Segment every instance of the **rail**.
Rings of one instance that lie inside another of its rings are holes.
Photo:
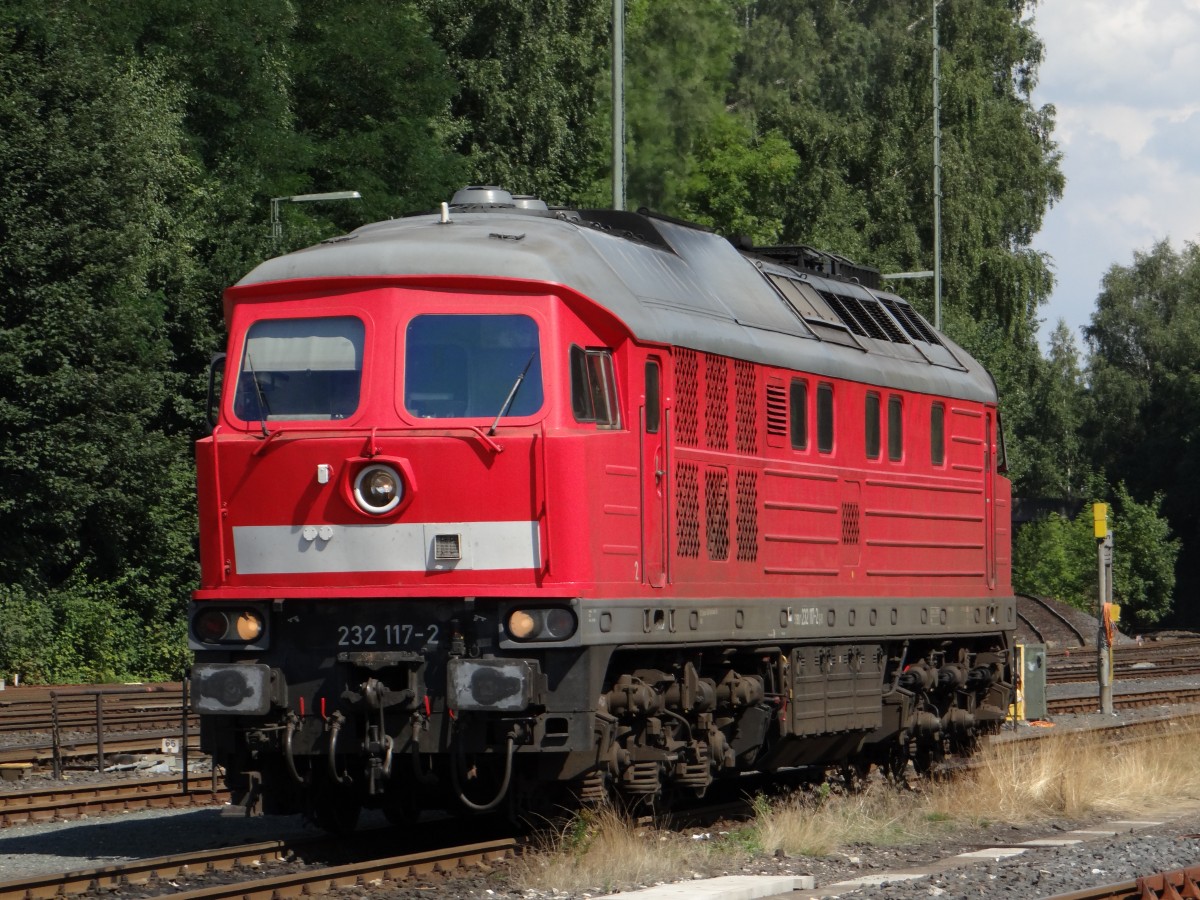
[[[480,843],[355,862],[337,866],[290,873],[169,893],[172,900],[275,900],[282,897],[312,896],[340,888],[369,885],[377,881],[387,881],[487,864],[513,855],[518,847],[515,839],[507,838]],[[112,889],[122,885],[142,883],[154,877],[165,878],[208,871],[223,871],[236,866],[282,859],[292,847],[291,842],[278,840],[129,862],[111,866],[62,874],[49,874],[0,882],[0,900],[36,900],[49,897],[80,895],[96,889]]]
[[[1162,900],[1200,897],[1200,864],[1178,870],[1140,877],[1134,880],[1055,895],[1047,900]]]
[[[1113,698],[1114,709],[1127,709],[1142,708],[1151,706],[1192,704],[1200,702],[1200,689],[1192,688],[1141,692],[1129,694],[1116,694]],[[1049,715],[1097,712],[1099,704],[1098,697],[1092,695],[1081,697],[1051,698],[1047,700],[1047,708]]]
[[[67,789],[45,789],[0,793],[0,828],[21,824],[54,821],[112,812],[151,808],[171,809],[228,803],[230,797],[229,792],[217,786],[215,773],[209,786],[199,785],[181,791],[180,778],[133,779],[98,784],[74,786]]]

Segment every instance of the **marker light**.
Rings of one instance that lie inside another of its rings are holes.
[[[530,613],[523,610],[516,610],[510,614],[508,621],[508,632],[515,640],[526,640],[535,635],[538,623]]]
[[[228,620],[224,612],[220,610],[208,610],[198,614],[194,621],[194,630],[198,639],[205,643],[216,643],[223,639],[228,629]]]
[[[239,639],[251,643],[262,635],[264,628],[263,622],[256,612],[245,610],[237,615],[233,625],[233,629]]]
[[[261,638],[265,630],[265,623],[260,612],[253,609],[233,609],[227,607],[218,609],[205,609],[198,612],[193,618],[193,633],[200,642],[207,644],[250,644]]]
[[[507,632],[512,639],[518,641],[559,641],[568,639],[574,634],[577,626],[575,614],[569,609],[558,607],[542,608],[516,609],[509,614],[506,624]]]

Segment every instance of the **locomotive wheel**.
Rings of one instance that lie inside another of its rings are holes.
[[[420,813],[419,805],[412,785],[403,784],[389,784],[389,788],[385,794],[381,810],[388,823],[397,827],[409,827],[415,823]]]
[[[871,764],[867,759],[854,759],[843,764],[840,768],[840,773],[847,793],[858,793],[865,789],[869,779]]]
[[[913,759],[915,771],[922,777],[927,778],[932,777],[935,766],[944,759],[945,756],[941,740],[931,744],[926,744],[919,747]]]
[[[903,786],[907,784],[907,771],[910,758],[906,742],[897,741],[884,752],[884,756],[880,763],[880,767],[887,779],[897,786]]]
[[[339,789],[332,785],[317,784],[310,790],[308,817],[318,828],[336,835],[348,835],[356,830],[361,810],[361,803],[356,794],[344,789]]]

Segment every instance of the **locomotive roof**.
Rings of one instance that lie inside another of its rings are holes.
[[[544,281],[566,285],[611,311],[639,340],[674,345],[749,361],[896,388],[983,402],[996,401],[995,383],[979,363],[933,328],[898,296],[788,263],[785,254],[740,251],[723,238],[696,226],[644,213],[451,206],[448,223],[436,214],[408,217],[369,225],[309,248],[265,261],[240,281],[239,285],[321,277],[460,274]]]

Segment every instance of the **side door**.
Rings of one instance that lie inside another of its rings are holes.
[[[662,588],[666,583],[668,485],[668,419],[665,408],[663,385],[663,370],[661,358],[652,355],[646,361],[644,368],[644,388],[640,419],[641,463],[642,469],[642,562],[645,582],[653,587]]]
[[[988,589],[994,589],[996,585],[995,484],[995,460],[993,444],[995,434],[993,412],[988,410],[985,417],[984,454],[983,462],[985,517],[985,534],[984,538],[985,550],[986,581]]]

